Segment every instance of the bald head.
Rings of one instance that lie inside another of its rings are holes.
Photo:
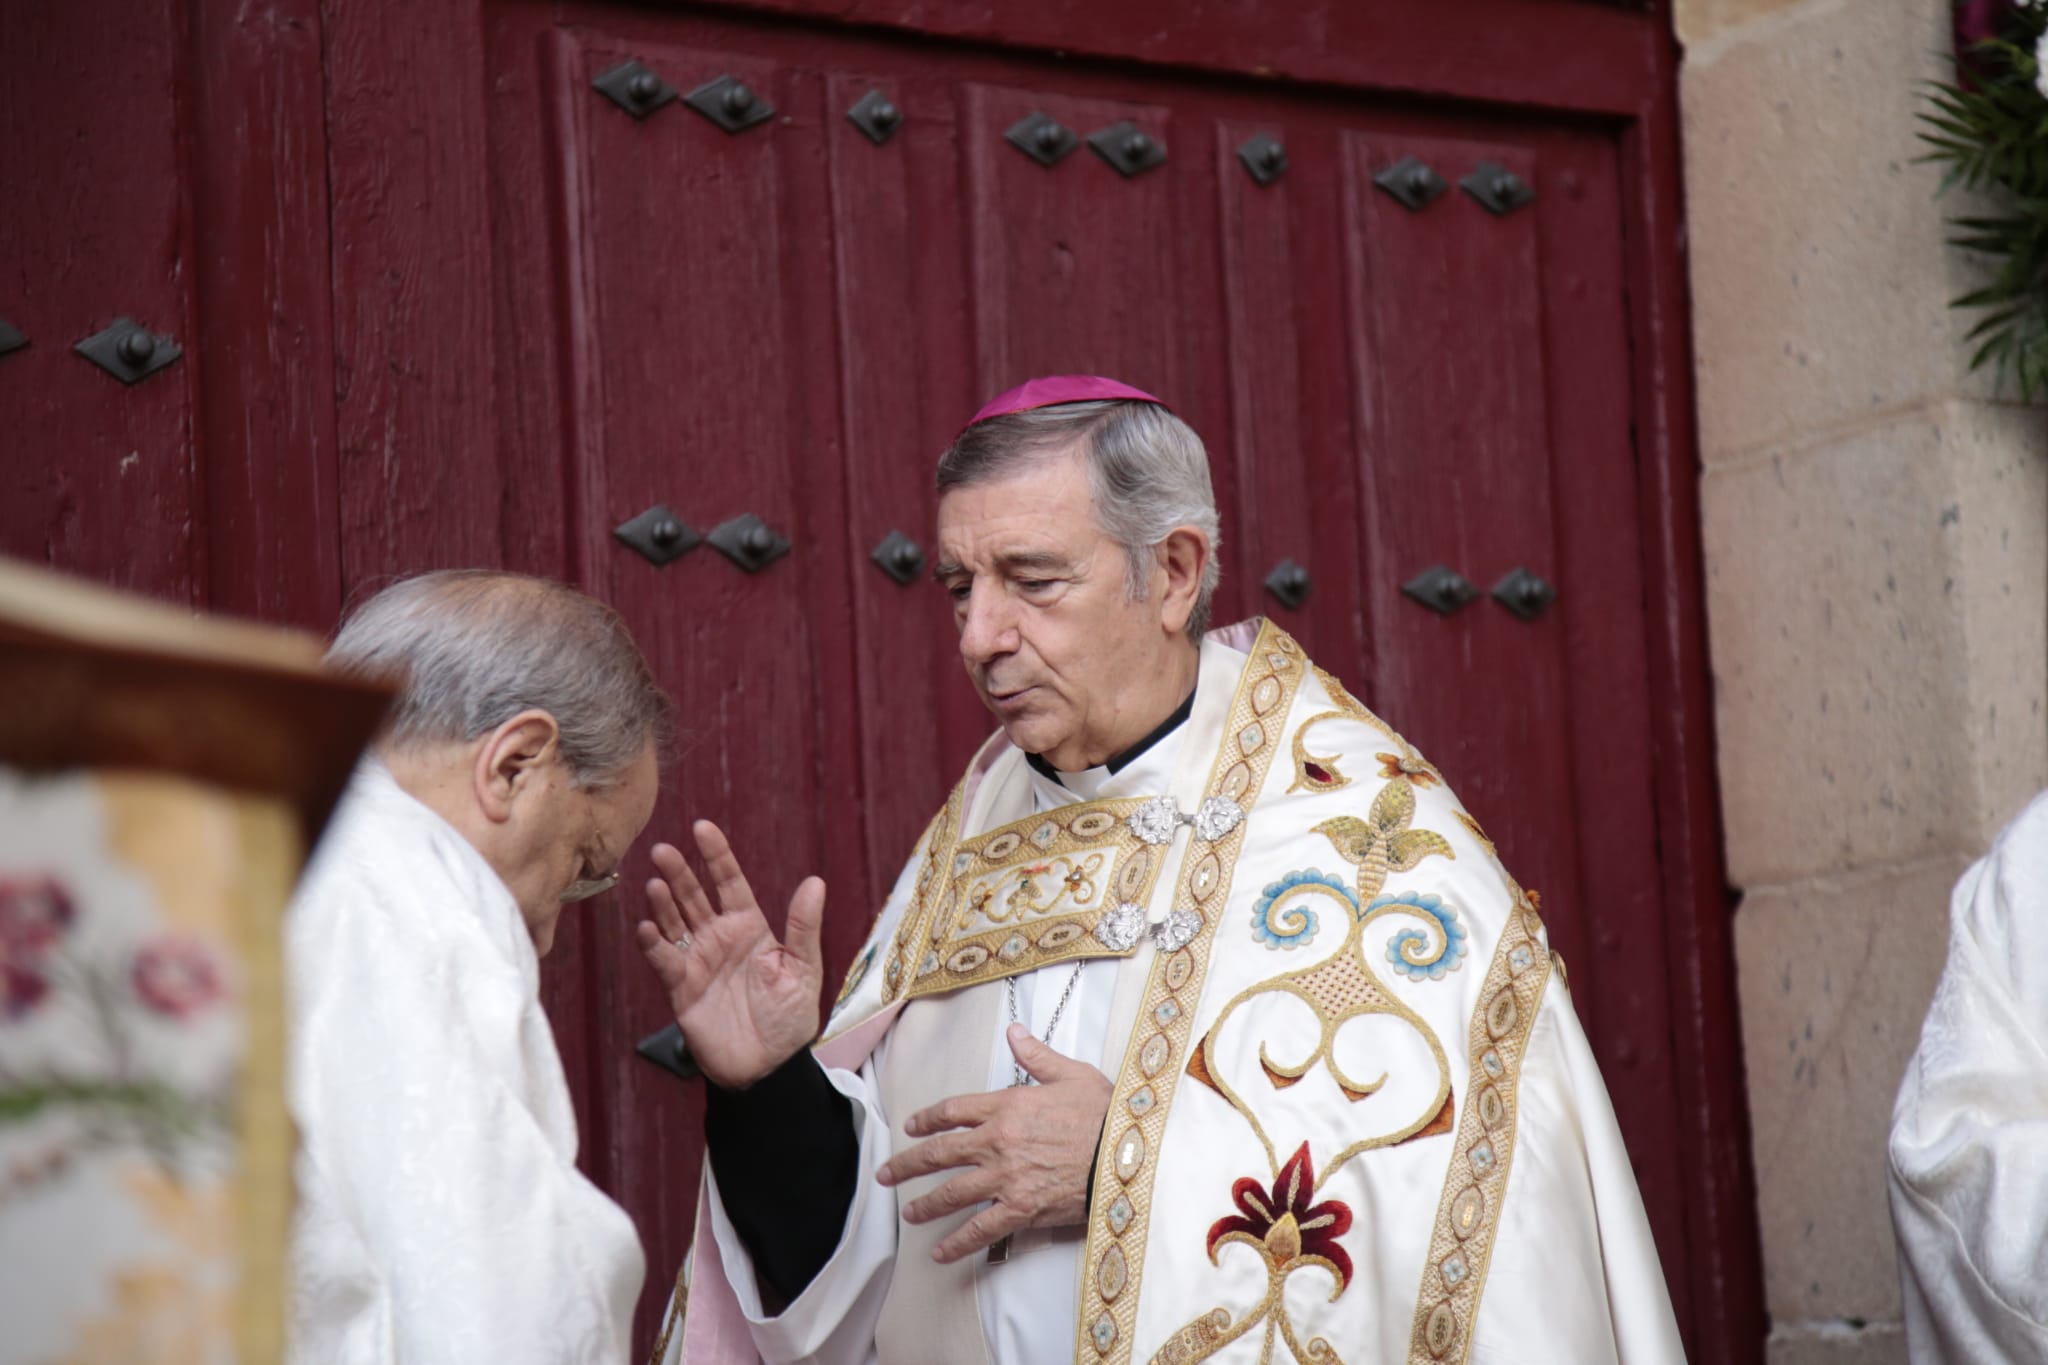
[[[429,573],[399,581],[376,594],[351,614],[327,655],[329,665],[347,673],[396,679],[401,688],[381,744],[392,750],[477,740],[524,711],[545,711],[559,727],[560,754],[580,785],[605,785],[630,768],[649,746],[663,747],[672,724],[672,707],[616,612],[570,587],[544,579],[503,572],[470,570]]]

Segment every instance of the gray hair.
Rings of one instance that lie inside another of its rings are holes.
[[[349,616],[325,658],[329,666],[348,674],[390,679],[401,686],[381,739],[394,747],[474,740],[528,709],[546,711],[558,724],[560,752],[579,786],[601,786],[620,776],[652,741],[658,754],[668,748],[674,709],[616,611],[561,583],[509,572],[462,570],[428,573],[397,581],[363,603]]]
[[[1191,526],[1205,534],[1211,549],[1186,630],[1198,644],[1206,628],[1220,573],[1220,526],[1205,447],[1196,432],[1162,405],[1142,401],[1111,400],[1069,403],[990,418],[968,428],[940,458],[935,481],[939,494],[1004,476],[1078,444],[1086,458],[1095,517],[1101,530],[1125,550],[1128,593],[1132,600],[1142,600],[1157,548],[1176,527]]]

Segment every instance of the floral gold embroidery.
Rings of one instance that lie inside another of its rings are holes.
[[[1305,887],[1315,894],[1332,895],[1351,911],[1357,911],[1356,897],[1341,880],[1315,869],[1291,872],[1278,881],[1266,886],[1252,913],[1253,937],[1270,949],[1289,950],[1309,944],[1318,932],[1320,918],[1295,892]]]
[[[1315,676],[1323,686],[1335,708],[1312,715],[1299,726],[1292,741],[1292,754],[1297,777],[1287,790],[1333,791],[1349,785],[1352,779],[1341,772],[1336,757],[1310,754],[1307,747],[1307,732],[1321,721],[1345,718],[1360,720],[1394,739],[1394,732],[1346,690],[1335,676],[1320,668],[1312,666]]]
[[[1335,1155],[1326,1168],[1326,1179],[1360,1152],[1405,1142],[1435,1128],[1450,1097],[1450,1067],[1440,1041],[1426,1021],[1385,986],[1371,966],[1363,945],[1367,927],[1388,916],[1406,916],[1422,922],[1424,929],[1402,928],[1389,938],[1386,955],[1405,974],[1417,980],[1437,979],[1456,968],[1466,954],[1467,933],[1454,911],[1435,896],[1409,895],[1382,897],[1361,910],[1347,889],[1329,879],[1300,876],[1288,894],[1318,894],[1338,901],[1349,923],[1345,944],[1336,954],[1310,967],[1276,976],[1247,988],[1226,1004],[1189,1059],[1187,1073],[1216,1092],[1245,1118],[1274,1162],[1278,1155],[1254,1107],[1221,1072],[1215,1049],[1223,1028],[1239,1009],[1264,994],[1290,994],[1309,1006],[1322,1025],[1317,1045],[1298,1062],[1275,1061],[1263,1039],[1259,1044],[1258,1063],[1269,1084],[1279,1090],[1299,1082],[1319,1061],[1352,1104],[1368,1100],[1385,1085],[1386,1075],[1368,1081],[1348,1076],[1335,1057],[1337,1032],[1353,1019],[1370,1015],[1392,1016],[1408,1024],[1427,1044],[1436,1063],[1439,1083],[1421,1110],[1391,1130],[1359,1140]]]
[[[1214,1222],[1207,1235],[1207,1251],[1214,1265],[1223,1246],[1245,1244],[1261,1257],[1268,1275],[1268,1291],[1260,1303],[1233,1326],[1225,1309],[1215,1309],[1177,1332],[1153,1358],[1154,1364],[1202,1361],[1262,1323],[1268,1329],[1260,1360],[1270,1359],[1276,1331],[1298,1360],[1336,1361],[1335,1352],[1320,1337],[1301,1344],[1286,1307],[1283,1290],[1286,1279],[1303,1268],[1318,1267],[1334,1278],[1331,1303],[1341,1296],[1352,1278],[1353,1264],[1339,1240],[1354,1222],[1350,1208],[1339,1200],[1314,1201],[1317,1179],[1307,1142],[1303,1142],[1268,1184],[1253,1178],[1239,1178],[1230,1193],[1238,1212]]]
[[[1432,855],[1454,860],[1455,854],[1447,840],[1432,830],[1409,828],[1417,811],[1414,790],[1410,783],[1395,781],[1382,788],[1365,820],[1350,816],[1333,817],[1312,828],[1329,838],[1341,856],[1358,867],[1356,891],[1361,904],[1380,894],[1390,872],[1408,872]]]
[[[1442,782],[1440,773],[1411,748],[1400,754],[1380,753],[1375,754],[1381,765],[1381,776],[1390,779],[1402,779],[1419,788],[1436,786]]]
[[[1122,1365],[1132,1357],[1140,1284],[1159,1149],[1181,1072],[1172,1063],[1186,1054],[1215,936],[1199,930],[1185,946],[1156,956],[1141,1007],[1141,1024],[1133,1033],[1117,1075],[1115,1098],[1096,1170],[1076,1338],[1075,1357]],[[1270,622],[1264,622],[1240,681],[1206,787],[1207,796],[1224,798],[1249,814],[1278,744],[1267,742],[1292,704],[1308,665],[1298,644]],[[1241,817],[1217,838],[1194,846],[1202,855],[1185,854],[1178,872],[1173,913],[1191,915],[1203,929],[1212,926],[1229,896],[1231,878],[1247,824]]]
[[[1499,1214],[1507,1189],[1518,1126],[1518,1091],[1528,1040],[1550,971],[1551,959],[1538,935],[1541,926],[1518,888],[1521,912],[1510,916],[1490,964],[1468,1030],[1471,1092],[1459,1123],[1417,1301],[1408,1359],[1411,1365],[1462,1365],[1470,1350],[1471,1327],[1477,1318]]]
[[[899,939],[906,952],[892,965],[908,982],[901,987],[907,999],[937,994],[1066,961],[1129,954],[1136,940],[1120,942],[1114,933],[1097,935],[1098,924],[1127,905],[1147,902],[1165,861],[1127,825],[1127,817],[1144,802],[1134,798],[1079,804],[1039,813],[979,835],[952,840],[938,867],[916,926],[907,920]]]
[[[1493,842],[1486,834],[1477,820],[1462,809],[1454,812],[1456,818],[1490,856],[1497,856],[1497,851]]]

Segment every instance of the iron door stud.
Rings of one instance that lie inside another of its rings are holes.
[[[923,550],[916,542],[893,527],[887,535],[873,550],[870,557],[886,574],[899,584],[908,585],[923,572],[926,562]]]
[[[1400,587],[1403,594],[1440,615],[1448,617],[1463,608],[1479,595],[1479,590],[1461,575],[1446,566],[1435,564]]]
[[[628,60],[597,76],[592,83],[593,87],[636,119],[644,119],[656,111],[679,98],[679,92],[651,69],[636,60]]]
[[[733,563],[749,573],[755,573],[787,554],[791,547],[790,542],[753,514],[744,513],[721,524],[710,532],[707,538],[710,544]]]
[[[1010,127],[1004,134],[1005,139],[1040,165],[1050,168],[1071,153],[1080,143],[1079,135],[1042,112],[1033,112]]]
[[[776,112],[775,107],[741,81],[727,73],[696,88],[682,98],[685,104],[730,134],[738,134],[769,120]]]
[[[117,318],[104,330],[75,344],[76,351],[125,384],[132,385],[174,363],[182,354],[182,350],[169,336],[155,334],[129,317]]]
[[[613,536],[657,566],[666,565],[702,543],[703,538],[665,504],[657,504],[614,529]]]

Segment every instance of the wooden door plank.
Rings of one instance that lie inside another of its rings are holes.
[[[490,269],[486,109],[480,0],[424,5],[398,0],[355,0],[328,6],[327,65],[343,576],[348,589],[383,575],[440,567],[491,565],[554,571],[558,562],[531,553],[537,530],[560,518],[556,490],[524,488],[501,477]]]
[[[1641,540],[1634,514],[1639,495],[1628,390],[1614,381],[1630,363],[1618,175],[1610,139],[1582,136],[1548,143],[1537,171],[1545,191],[1532,208],[1541,236],[1550,451],[1558,526],[1558,583],[1571,588],[1554,609],[1562,626],[1571,700],[1570,747],[1575,808],[1594,823],[1578,843],[1586,933],[1571,963],[1575,1005],[1594,1044],[1666,1265],[1684,1267],[1697,1223],[1678,1135],[1683,1126],[1674,1072],[1672,1001],[1667,978],[1667,909],[1660,888],[1653,766],[1643,760],[1653,745]],[[1697,1341],[1691,1279],[1680,1273],[1669,1284],[1678,1319]]]
[[[197,441],[205,471],[210,604],[214,608],[323,632],[333,629],[342,601],[326,122],[320,5],[314,0],[289,0],[259,8],[221,0],[198,0],[191,11],[196,49],[207,56],[194,67],[191,190],[195,225],[194,298],[199,337]]]
[[[142,5],[85,0],[72,5],[0,5],[0,51],[7,54],[8,77],[0,86],[0,181],[31,196],[0,215],[0,314],[29,339],[28,347],[0,357],[0,411],[5,413],[7,495],[0,498],[0,552],[175,602],[202,606],[205,596],[203,509],[195,484],[191,423],[199,358],[188,291],[190,257],[181,177],[185,111],[182,7],[164,0]],[[125,315],[184,346],[184,358],[129,387],[71,349]]]
[[[1359,688],[1359,560],[1356,530],[1356,472],[1343,423],[1316,422],[1311,351],[1329,346],[1342,316],[1332,317],[1330,279],[1315,263],[1336,258],[1337,241],[1319,230],[1338,219],[1338,205],[1322,176],[1288,174],[1260,187],[1239,159],[1238,150],[1255,135],[1275,137],[1300,156],[1311,147],[1324,156],[1335,150],[1334,140],[1305,122],[1233,118],[1214,124],[1213,158],[1221,215],[1231,445],[1235,452],[1235,518],[1225,526],[1243,614],[1267,614],[1298,637],[1311,654]],[[1310,574],[1310,594],[1299,608],[1288,608],[1263,582],[1283,560],[1292,560]]]
[[[1169,156],[1202,155],[1196,147],[1175,148],[1164,107],[977,84],[967,90],[962,135],[968,169],[971,243],[980,389],[989,395],[1036,375],[1067,373],[1107,374],[1161,396],[1183,392],[1181,266],[1172,177],[1155,171],[1128,180],[1083,145],[1052,167],[1043,167],[1003,139],[1003,132],[1031,112],[1042,112],[1083,137],[1126,119],[1167,146]]]
[[[1374,705],[1444,771],[1527,885],[1542,889],[1554,939],[1575,960],[1587,932],[1580,906],[1560,612],[1523,623],[1486,595],[1518,566],[1557,583],[1534,217],[1526,213],[1495,218],[1454,187],[1419,212],[1404,208],[1372,181],[1375,174],[1412,154],[1452,182],[1486,159],[1529,179],[1534,170],[1527,152],[1506,145],[1350,134],[1345,165],[1361,486],[1363,490],[1366,591],[1373,603]],[[1435,565],[1453,569],[1480,595],[1444,617],[1401,594],[1402,586]]]
[[[864,921],[859,890],[868,879],[858,837],[858,788],[850,694],[836,683],[852,672],[851,648],[830,623],[847,621],[845,506],[836,431],[837,389],[813,384],[823,416],[813,414],[801,376],[835,371],[828,240],[801,232],[826,212],[818,81],[744,54],[573,30],[560,38],[549,98],[555,111],[567,281],[575,298],[565,391],[574,451],[578,551],[591,590],[619,607],[682,711],[683,749],[646,838],[687,842],[688,819],[714,817],[728,832],[775,927],[799,878],[822,870],[834,891],[827,918]],[[602,1130],[606,1186],[635,1216],[656,1272],[641,1305],[638,1333],[650,1333],[691,1230],[701,1137],[701,1088],[682,1086],[631,1054],[633,1039],[664,1024],[669,1011],[622,917],[592,922],[597,1079],[607,1117]],[[734,135],[678,104],[639,121],[591,91],[592,78],[631,56],[686,90],[724,73],[742,81],[779,111],[772,121]],[[700,534],[749,512],[792,543],[786,557],[750,574],[706,544],[659,569],[614,539],[610,529],[658,502],[669,505]]]
[[[960,669],[949,604],[930,578],[937,518],[932,474],[938,456],[978,404],[957,207],[960,163],[953,84],[942,75],[835,72],[828,77],[823,115],[832,200],[830,214],[849,539],[846,573],[855,629],[864,829],[870,872],[865,902],[877,910],[923,829],[992,723]],[[902,126],[887,143],[875,145],[843,113],[874,88],[883,90],[904,114]],[[898,584],[870,558],[892,529],[921,547],[925,565],[910,584]],[[850,915],[827,925],[831,961],[842,967],[865,938],[869,924]]]

